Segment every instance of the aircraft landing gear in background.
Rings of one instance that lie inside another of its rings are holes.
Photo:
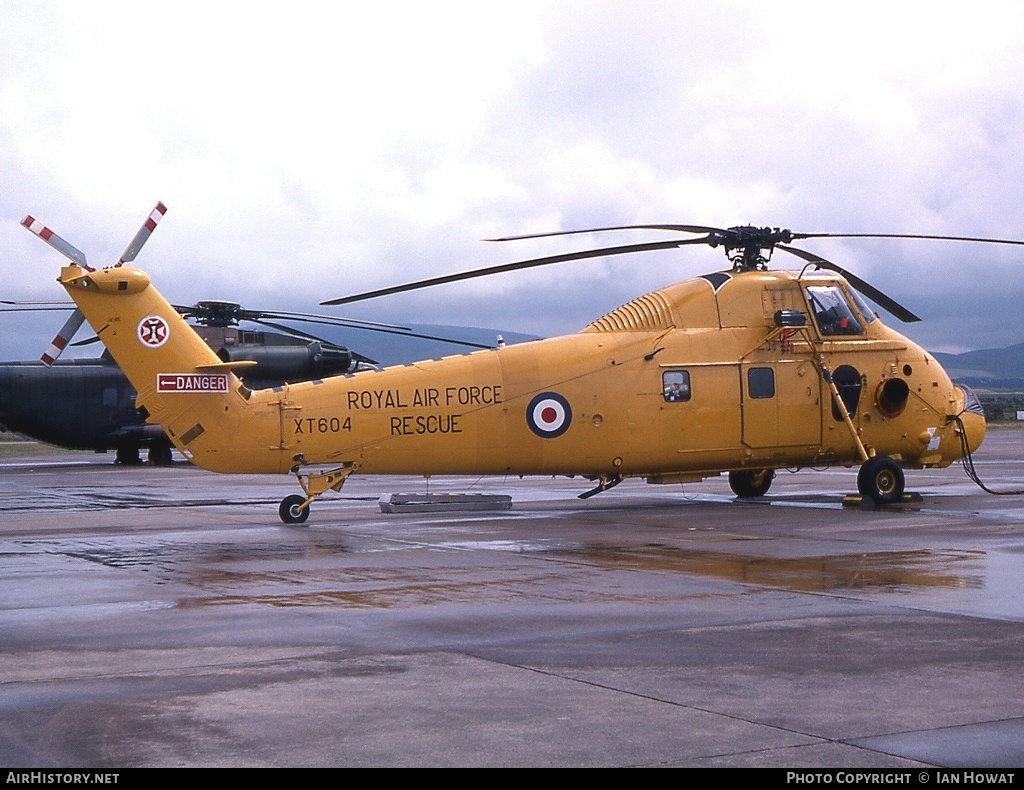
[[[768,491],[775,476],[775,471],[771,469],[761,470],[741,470],[729,472],[729,484],[734,493],[741,498],[763,497]]]
[[[150,446],[148,453],[148,459],[151,464],[158,466],[170,466],[173,462],[172,449],[169,443],[154,441]]]
[[[138,443],[133,441],[126,441],[116,446],[115,464],[124,465],[137,465],[141,463]]]
[[[858,491],[865,497],[869,498],[877,504],[891,504],[901,500],[904,492],[905,484],[905,478],[902,468],[893,459],[886,456],[876,456],[867,460],[861,467],[858,476]]]

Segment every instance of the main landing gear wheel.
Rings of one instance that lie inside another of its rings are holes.
[[[905,485],[905,478],[902,468],[892,459],[886,456],[877,456],[867,460],[861,467],[858,476],[858,489],[862,495],[871,499],[877,504],[891,504],[901,500]]]
[[[741,498],[763,497],[768,491],[775,476],[775,471],[771,469],[761,470],[741,470],[729,472],[729,484],[734,493]]]
[[[309,518],[310,507],[301,508],[301,505],[306,501],[305,497],[298,495],[291,495],[284,498],[281,503],[279,509],[279,515],[282,521],[286,524],[299,524],[303,523]]]

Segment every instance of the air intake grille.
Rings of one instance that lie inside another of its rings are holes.
[[[662,291],[656,291],[644,295],[614,310],[590,324],[584,331],[599,332],[632,331],[652,331],[670,329],[676,325],[674,311],[671,304]]]

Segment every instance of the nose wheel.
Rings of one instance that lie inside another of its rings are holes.
[[[886,456],[877,456],[867,460],[861,467],[858,476],[858,490],[864,497],[868,497],[877,504],[890,504],[900,501],[903,495],[905,486],[905,477],[902,468],[892,459]]]

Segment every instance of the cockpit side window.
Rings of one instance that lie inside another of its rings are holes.
[[[964,394],[964,405],[963,412],[978,414],[984,417],[984,409],[980,400],[973,390],[967,386],[959,383],[957,386]]]
[[[856,290],[851,288],[849,292],[861,316],[867,325],[877,320],[877,315],[861,294]]]
[[[823,286],[808,286],[806,290],[807,296],[813,310],[820,333],[824,336],[849,335],[858,335],[863,332],[863,328],[854,313],[842,290],[839,286]]]

